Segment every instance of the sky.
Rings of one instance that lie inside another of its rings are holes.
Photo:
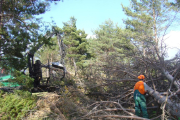
[[[166,43],[168,50],[168,57],[169,59],[174,57],[177,52],[178,52],[179,56],[180,54],[180,31],[170,31],[169,34],[168,34],[164,37],[166,38],[164,42]]]
[[[77,19],[77,23],[76,25],[78,29],[84,29],[87,34],[91,35],[93,34],[92,31],[97,29],[99,25],[103,24],[105,21],[110,19],[116,24],[117,22],[120,26],[123,25],[122,20],[123,18],[127,18],[126,17],[122,10],[121,3],[123,2],[124,5],[128,5],[129,4],[128,0],[113,0],[113,3],[112,0],[63,0],[63,2],[58,2],[58,5],[52,4],[49,12],[47,12],[43,15],[42,16],[44,20],[50,22],[51,22],[53,19],[57,26],[58,26],[62,28],[63,26],[63,22],[67,22],[71,19],[69,18],[73,16]]]
[[[121,4],[125,6],[129,6],[129,0],[63,0],[63,2],[57,2],[57,4],[52,3],[50,7],[50,11],[49,11],[39,17],[42,17],[44,21],[49,22],[54,21],[58,27],[62,28],[63,26],[63,22],[67,22],[71,19],[69,18],[73,16],[77,19],[76,25],[78,30],[79,29],[84,30],[88,36],[88,37],[93,36],[93,31],[97,29],[98,29],[99,25],[101,25],[107,20],[111,19],[114,23],[114,24],[118,24],[118,26],[124,27],[123,20],[127,18],[122,9]],[[169,58],[175,57],[175,53],[179,50],[176,48],[180,48],[180,39],[179,41],[180,30],[180,28],[178,32],[177,29],[175,31],[171,30],[171,31],[167,36],[168,39],[165,42],[169,48],[168,53],[169,54]],[[170,49],[170,48],[174,48],[175,46],[175,49]]]

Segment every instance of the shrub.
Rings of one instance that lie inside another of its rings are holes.
[[[34,79],[28,76],[29,75],[24,75],[24,74],[18,71],[14,71],[13,74],[13,76],[14,78],[10,80],[9,81],[13,83],[21,85],[23,88],[23,90],[28,90],[33,87],[33,85]]]
[[[32,96],[30,92],[26,91],[23,91],[17,90],[13,93],[2,93],[4,92],[0,91],[0,112],[1,116],[0,119],[2,120],[13,119],[11,120],[15,119],[18,120],[23,118],[29,110],[31,110],[35,107],[36,103],[37,96],[36,98],[36,96]]]

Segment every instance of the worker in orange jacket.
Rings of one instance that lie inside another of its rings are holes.
[[[146,101],[145,96],[144,96],[147,91],[147,86],[145,82],[144,83],[145,77],[144,75],[139,75],[138,77],[139,81],[135,84],[134,89],[134,93],[135,109],[135,114],[138,116],[142,115],[141,114],[141,110],[144,118],[148,118],[147,108],[146,105]]]

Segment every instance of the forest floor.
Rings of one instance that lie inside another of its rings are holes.
[[[44,92],[40,92],[38,93],[33,93],[34,96],[35,94],[38,98],[36,105],[36,107],[34,111],[33,110],[29,112],[29,115],[24,119],[27,120],[38,120],[52,118],[50,119],[54,118],[53,119],[58,117],[60,120],[60,118],[65,120],[65,117],[64,116],[57,107],[56,105],[59,100],[59,99],[61,96],[56,93],[50,92],[52,93]]]
[[[92,103],[92,100],[91,100],[79,89],[73,86],[69,86],[67,87],[63,87],[63,91],[62,89],[57,92],[59,93],[53,92],[43,92],[33,93],[31,94],[37,96],[38,100],[37,98],[36,106],[34,109],[34,110],[29,111],[27,116],[26,116],[25,120],[69,120],[76,119],[84,115],[88,111],[86,107],[86,105]]]

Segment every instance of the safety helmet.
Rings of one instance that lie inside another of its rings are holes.
[[[139,74],[138,79],[142,80],[146,78],[145,77],[144,75],[140,75]]]

